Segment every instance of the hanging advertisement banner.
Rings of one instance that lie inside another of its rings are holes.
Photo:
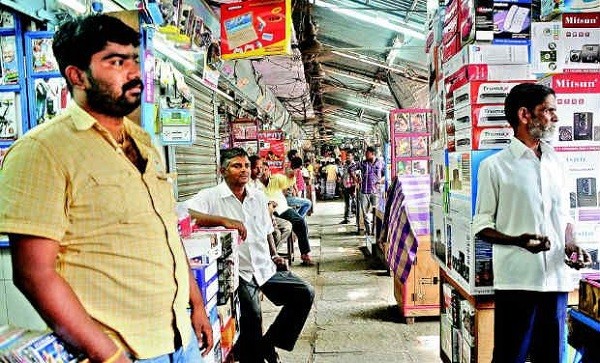
[[[285,133],[281,130],[264,130],[258,132],[259,146],[259,156],[264,159],[272,173],[281,173],[284,171],[285,151]]]
[[[240,3],[221,4],[221,55],[223,59],[236,59],[274,55],[291,54],[291,0],[251,0]]]

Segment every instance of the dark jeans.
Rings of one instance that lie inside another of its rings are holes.
[[[561,292],[543,292],[504,290],[495,290],[494,344],[493,363],[524,363],[529,352],[533,363],[562,363],[566,353],[565,346],[565,328],[567,293]]]
[[[298,244],[301,254],[308,254],[310,251],[310,246],[308,236],[308,228],[305,219],[299,215],[296,211],[290,208],[283,213],[278,216],[292,223],[292,230],[296,235],[298,242]]]
[[[309,284],[295,275],[288,271],[279,271],[265,283],[259,287],[254,279],[250,283],[240,278],[238,293],[240,301],[241,320],[240,325],[240,336],[238,341],[239,363],[264,363],[260,348],[264,341],[282,349],[291,351],[294,347],[311,309],[314,297],[314,288]],[[262,330],[262,315],[259,291],[262,291],[267,298],[276,305],[282,307],[274,322],[263,337]]]
[[[353,186],[348,188],[346,186],[343,190],[344,204],[345,204],[344,213],[344,218],[346,221],[349,217],[351,210],[356,210],[356,196],[355,189],[357,189]]]

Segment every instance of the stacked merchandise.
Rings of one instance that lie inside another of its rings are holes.
[[[442,284],[441,315],[440,319],[441,329],[440,343],[441,349],[451,362],[463,362],[468,363],[476,361],[475,344],[475,309],[472,303],[461,296],[457,290],[448,283]]]
[[[485,158],[508,146],[513,133],[503,112],[503,100],[514,85],[524,82],[540,82],[552,87],[556,93],[559,120],[552,144],[565,161],[568,189],[562,197],[570,202],[571,214],[576,223],[576,239],[592,254],[593,268],[598,269],[598,242],[600,238],[600,194],[596,186],[600,173],[600,129],[592,123],[600,108],[600,2],[596,0],[535,1],[521,0],[449,0],[430,16],[430,31],[427,44],[430,64],[430,100],[432,109],[431,166],[432,183],[431,228],[433,246],[432,251],[455,288],[459,288],[463,297],[474,298],[477,306],[477,297],[493,293],[492,249],[489,244],[476,238],[470,229],[476,200],[478,167]],[[442,323],[442,338],[455,338],[460,334],[444,331],[444,327],[458,329],[460,325]],[[467,361],[467,357],[453,354],[467,351],[463,349],[449,351],[444,352],[453,361]],[[477,354],[471,360],[479,361],[483,355]],[[476,316],[479,307],[474,305]]]
[[[237,285],[239,273],[239,259],[237,249],[239,242],[238,233],[232,230],[213,229],[197,230],[188,235],[184,235],[189,224],[186,220],[189,216],[180,221],[183,243],[194,275],[202,294],[207,315],[212,325],[214,346],[212,353],[205,357],[205,361],[219,363],[229,361],[232,357],[231,351],[239,333],[239,300],[237,296]]]
[[[514,132],[508,123],[503,110],[504,98],[516,84],[535,80],[529,64],[529,4],[518,2],[505,2],[450,0],[431,17],[429,50],[431,63],[430,96],[433,117],[431,149],[432,163],[432,202],[431,207],[433,252],[450,275],[459,282],[469,294],[487,294],[492,293],[491,245],[476,239],[471,231],[471,225],[476,199],[478,166],[485,158],[508,146]],[[524,18],[523,24],[517,26],[510,23],[514,17]]]
[[[84,361],[83,357],[68,351],[66,345],[54,333],[34,331],[5,325],[0,327],[0,361],[13,363],[32,363],[63,362],[67,363]]]

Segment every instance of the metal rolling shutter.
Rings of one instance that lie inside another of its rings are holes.
[[[194,117],[196,137],[192,146],[175,146],[171,148],[172,163],[177,174],[177,201],[183,201],[189,199],[200,190],[217,184],[218,176],[218,163],[217,158],[218,132],[215,120],[216,114],[214,102],[214,92],[199,82],[197,78],[186,76],[185,81],[193,93],[195,102]]]

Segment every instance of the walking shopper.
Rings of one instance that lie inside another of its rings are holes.
[[[108,15],[95,15],[66,21],[54,35],[53,50],[74,101],[63,114],[32,130],[17,141],[7,153],[0,171],[0,231],[9,235],[13,265],[13,280],[54,332],[87,356],[90,362],[129,362],[142,359],[178,362],[202,362],[198,339],[205,354],[212,349],[212,332],[198,287],[190,274],[188,261],[179,238],[173,193],[160,157],[146,132],[126,117],[140,105],[143,87],[138,59],[139,34],[119,20]]]
[[[360,198],[360,211],[364,220],[365,230],[365,234],[369,235],[373,234],[373,222],[372,209],[378,204],[378,194],[380,185],[383,181],[383,164],[381,160],[376,157],[376,149],[370,145],[366,150],[364,160],[356,164],[350,169],[354,176],[356,184],[360,184],[360,192],[358,197]],[[360,173],[355,172],[360,171]]]
[[[241,363],[273,363],[280,362],[275,347],[291,351],[294,347],[310,311],[314,297],[314,290],[312,286],[289,271],[276,271],[276,266],[271,257],[267,237],[273,230],[267,206],[268,200],[262,191],[246,187],[250,177],[250,162],[244,149],[234,148],[221,151],[221,174],[225,181],[214,187],[202,190],[186,203],[190,211],[190,215],[202,226],[237,225],[245,239],[239,247],[239,265],[240,275],[238,292],[241,312],[240,325],[240,336],[238,341],[239,359]],[[264,335],[262,331],[262,319],[260,291],[275,304],[282,307],[277,317]]]
[[[569,262],[572,267],[580,268],[590,262],[590,256],[575,243],[573,227],[569,214],[569,206],[562,198],[564,179],[562,162],[547,141],[555,130],[557,121],[555,92],[551,89],[542,85],[526,83],[515,86],[510,92],[505,102],[505,113],[514,131],[514,136],[509,147],[484,160],[479,169],[476,213],[473,224],[473,229],[479,237],[493,243],[493,266],[495,298],[493,363],[523,363],[530,352],[533,362],[561,363],[565,357],[565,326],[567,293],[571,288],[565,257],[574,257],[574,262]]]
[[[352,151],[348,151],[346,154],[346,159],[345,164],[342,171],[342,183],[343,189],[342,191],[344,199],[344,218],[341,224],[348,224],[349,222],[350,215],[355,213],[356,207],[356,184],[351,172],[355,167],[354,155]]]

